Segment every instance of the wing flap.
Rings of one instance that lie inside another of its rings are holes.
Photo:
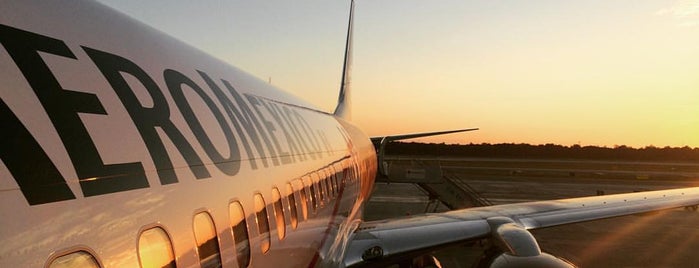
[[[346,266],[356,265],[367,261],[371,262],[379,258],[383,261],[391,257],[398,257],[424,250],[455,243],[486,237],[491,233],[487,221],[481,219],[464,221],[442,215],[428,215],[416,222],[411,220],[386,223],[392,227],[383,226],[379,228],[363,227],[368,228],[357,232],[345,254],[344,262]]]

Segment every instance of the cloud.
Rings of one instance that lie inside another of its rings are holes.
[[[694,26],[699,26],[699,0],[677,0],[673,5],[669,7],[663,8],[655,12],[655,16],[666,16],[674,18],[677,22],[679,26],[691,27]]]

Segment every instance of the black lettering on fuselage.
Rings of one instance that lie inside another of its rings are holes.
[[[122,57],[86,47],[83,48],[99,69],[113,88],[121,100],[142,137],[156,167],[161,184],[170,184],[178,181],[172,162],[162,141],[156,130],[158,126],[171,140],[182,155],[197,179],[208,178],[210,174],[199,157],[186,139],[170,119],[170,110],[167,102],[159,87],[147,73],[134,63]],[[144,107],[140,102],[124,77],[124,73],[132,75],[145,87],[153,101],[153,107]]]
[[[251,98],[250,96],[246,96],[249,103],[250,102],[254,110],[260,118],[262,120],[263,124],[266,128],[281,158],[282,164],[288,164],[292,162],[289,152],[283,151],[279,142],[274,134],[277,130],[275,126],[272,121],[267,120],[262,113],[259,107],[265,103],[259,101],[255,98]]]
[[[193,146],[173,121],[171,108],[178,110],[204,152],[221,172],[233,176],[241,170],[241,144],[247,154],[247,159],[252,169],[258,169],[259,160],[264,167],[284,165],[323,157],[323,145],[330,154],[330,145],[322,130],[312,128],[296,107],[249,94],[241,94],[227,80],[219,79],[225,89],[219,86],[205,72],[197,71],[211,91],[205,91],[191,79],[179,71],[166,69],[162,73],[168,91],[174,101],[173,107],[153,78],[134,62],[121,56],[83,46],[82,48],[112,88],[130,116],[152,159],[161,185],[179,182],[170,156],[162,138],[168,137],[197,179],[211,178],[211,174]],[[64,89],[42,57],[48,55],[79,61],[63,41],[5,26],[0,24],[0,40],[35,93],[64,145],[80,181],[80,187],[86,197],[149,187],[142,162],[109,164],[104,163],[79,114],[108,115],[96,94]],[[30,205],[49,203],[76,198],[55,165],[27,128],[13,112],[4,100],[0,100],[0,119],[8,130],[0,132],[0,157],[14,178]],[[204,103],[225,136],[229,152],[227,156],[217,150],[203,123],[198,119],[191,102],[197,97]],[[142,87],[153,102],[149,105],[143,104],[134,90]],[[130,84],[126,81],[135,81],[141,85]],[[184,94],[191,91],[197,95]]]
[[[293,112],[294,116],[299,124],[301,125],[304,132],[308,137],[312,137],[313,142],[312,143],[314,150],[313,150],[318,158],[322,158],[322,150],[320,146],[320,144],[313,130],[310,125],[298,112],[299,111],[294,110]]]
[[[289,146],[290,151],[292,152],[292,156],[303,159],[303,153],[299,151],[298,147],[297,142],[294,138],[290,133],[289,126],[283,121],[281,113],[279,106],[275,103],[268,101],[264,101],[263,104],[268,111],[283,131],[285,137]]]
[[[30,205],[35,205],[66,200],[75,199],[75,196],[54,164],[49,158],[45,152],[25,127],[6,105],[4,101],[0,100],[0,120],[4,129],[0,134],[0,158],[8,169],[16,181],[25,198]]]
[[[303,137],[296,124],[295,125],[291,119],[292,117],[291,109],[285,106],[281,107],[285,112],[281,113],[284,120],[290,127],[294,135],[299,142],[301,148],[300,149],[305,152],[303,155],[304,159],[309,156],[313,159],[315,159],[315,155],[313,154],[306,141],[307,137]]]
[[[149,187],[143,167],[140,162],[105,165],[78,114],[85,113],[106,115],[107,114],[96,95],[88,93],[69,90],[62,88],[58,81],[42,58],[40,52],[77,60],[75,56],[63,41],[40,35],[0,25],[0,40],[23,74],[34,91],[49,117],[65,147],[77,173],[84,196],[91,196]]]
[[[233,97],[238,106],[241,110],[242,116],[246,121],[252,121],[256,129],[260,130],[260,133],[264,133],[263,128],[259,121],[262,120],[257,118],[243,98],[228,81],[222,80],[223,83]],[[274,165],[277,166],[279,165],[278,155],[275,149],[267,136],[273,137],[274,135],[270,133],[268,135],[260,135],[262,138],[267,148],[270,153],[270,157]],[[240,120],[242,118],[237,118]]]
[[[255,99],[247,98],[248,101],[258,117],[259,117],[262,124],[265,128],[272,142],[278,153],[278,155],[281,160],[282,164],[287,164],[291,162],[289,159],[289,153],[284,151],[283,151],[277,138],[275,133],[277,130],[275,126],[272,121],[267,120],[263,114],[262,114],[260,109],[261,103]],[[278,162],[275,162],[275,165],[278,165]]]
[[[331,146],[331,145],[327,139],[324,132],[323,132],[319,130],[318,131],[319,136],[325,147],[326,154],[330,155],[329,156],[333,154],[334,152]]]
[[[211,98],[197,85],[192,80],[180,73],[169,69],[164,71],[164,77],[169,90],[176,104],[198,141],[217,168],[227,175],[236,175],[240,168],[240,153],[231,129],[223,115],[218,109]],[[218,152],[191,108],[184,95],[183,89],[183,85],[187,86],[192,90],[202,99],[216,119],[223,132],[229,147],[230,155],[227,159]]]
[[[241,141],[246,152],[252,169],[257,169],[257,158],[254,154],[248,142],[248,140],[252,142],[259,155],[263,163],[264,167],[268,167],[265,150],[262,147],[261,141],[258,135],[258,131],[248,117],[244,117],[238,109],[215,82],[209,77],[209,75],[201,71],[197,71],[211,89],[231,121]],[[260,135],[265,135],[260,130]]]

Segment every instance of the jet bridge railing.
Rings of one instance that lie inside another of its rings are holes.
[[[387,164],[389,172],[386,177],[376,180],[379,181],[393,183],[413,183],[420,187],[429,197],[430,202],[427,205],[425,212],[430,212],[430,207],[436,207],[436,201],[440,202],[450,209],[456,209],[479,206],[487,206],[493,204],[481,195],[462,178],[455,173],[444,170],[441,165],[441,161],[426,161],[415,158],[401,158]]]

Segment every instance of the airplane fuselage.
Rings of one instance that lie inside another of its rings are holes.
[[[370,193],[376,166],[374,151],[369,139],[354,126],[202,52],[97,3],[69,2],[23,2],[2,5],[13,7],[0,9],[0,116],[3,122],[0,176],[0,227],[0,267],[27,267],[48,266],[75,252],[89,253],[104,267],[136,267],[163,247],[149,246],[144,236],[163,234],[170,240],[174,264],[180,267],[217,265],[292,266],[330,265],[339,263],[350,232],[355,229],[361,214],[362,203]],[[246,220],[245,233],[235,232],[240,208]]]

